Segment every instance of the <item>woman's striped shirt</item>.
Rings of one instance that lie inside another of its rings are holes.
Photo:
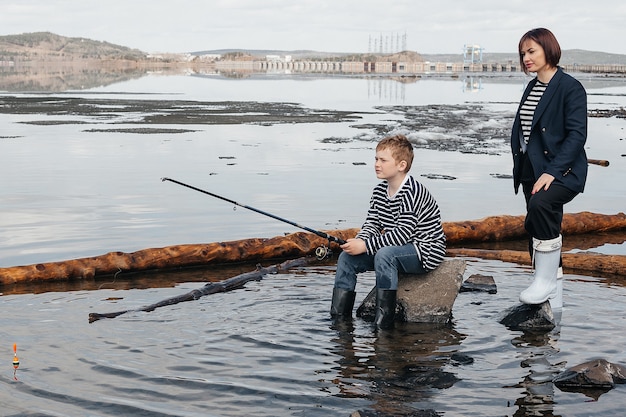
[[[388,196],[388,181],[381,182],[374,188],[366,220],[356,237],[364,240],[367,248],[367,253],[371,255],[381,248],[387,246],[399,246],[409,243],[413,243],[425,270],[431,270],[437,267],[445,257],[446,249],[446,240],[441,221],[440,211],[436,201],[425,187],[411,176],[407,175],[401,187],[393,197]]]
[[[529,138],[532,124],[536,108],[548,85],[537,80],[527,98],[522,105],[520,109],[520,119],[524,141],[527,145]]]

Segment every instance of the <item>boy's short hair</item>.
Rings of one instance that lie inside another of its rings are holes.
[[[403,160],[407,163],[406,172],[410,170],[414,156],[413,146],[405,136],[401,134],[388,137],[381,140],[376,147],[376,151],[389,149],[393,158],[398,162],[403,161]]]

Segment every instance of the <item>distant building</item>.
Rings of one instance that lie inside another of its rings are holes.
[[[221,54],[201,54],[203,55],[199,55],[198,57],[203,60],[218,60],[221,58]]]
[[[279,55],[266,55],[266,61],[273,62],[291,62],[292,60],[292,56],[290,55],[286,55],[282,57]]]
[[[465,64],[469,64],[482,63],[483,61],[483,48],[478,45],[469,45],[465,44],[464,47],[464,51],[463,55]]]

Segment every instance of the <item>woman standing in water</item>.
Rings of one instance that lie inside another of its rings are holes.
[[[587,136],[587,102],[586,93],[581,83],[566,73],[558,66],[561,55],[560,46],[552,32],[544,28],[529,30],[519,41],[520,64],[525,74],[535,73],[536,77],[530,81],[521,99],[519,108],[513,124],[511,139],[514,187],[516,195],[521,184],[525,198],[527,213],[525,220],[525,228],[531,239],[529,246],[534,265],[534,282],[520,294],[520,301],[526,304],[540,304],[549,299],[553,310],[562,308],[561,227],[563,215],[563,206],[584,190],[587,174],[587,159],[584,147]]]

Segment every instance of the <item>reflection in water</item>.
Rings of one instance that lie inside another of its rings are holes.
[[[560,314],[555,316],[558,324],[552,331],[545,333],[536,333],[526,332],[510,341],[518,350],[521,358],[520,367],[529,371],[518,386],[525,389],[525,396],[518,398],[515,403],[519,409],[512,415],[518,417],[533,416],[558,417],[562,414],[554,414],[555,400],[555,385],[552,380],[566,368],[566,361],[554,362],[554,358],[559,353],[558,342],[560,335]],[[586,389],[574,389],[570,391],[584,394],[594,401],[598,401],[599,397],[609,390],[588,388]],[[559,389],[563,392],[568,390]]]
[[[469,93],[476,92],[482,90],[482,78],[478,77],[470,76],[466,76],[463,80],[463,92],[471,92]]]
[[[557,344],[560,334],[560,317],[555,316],[558,325],[549,332],[543,333],[525,332],[510,341],[519,351],[520,367],[527,370],[527,374],[517,386],[525,389],[524,396],[517,399],[515,405],[519,408],[513,415],[517,417],[528,416],[553,416],[554,402],[554,394],[555,388],[552,380],[561,370],[563,364],[559,363],[552,364],[551,359],[560,352]]]
[[[243,263],[234,265],[214,265],[210,267],[192,267],[175,270],[160,271],[118,272],[112,275],[100,275],[93,279],[87,279],[60,281],[54,280],[47,281],[21,282],[9,285],[3,285],[1,294],[7,295],[14,294],[39,294],[51,292],[93,291],[107,289],[120,291],[134,289],[165,288],[171,288],[181,283],[196,282],[204,283],[209,282],[218,282],[256,269],[256,265]]]
[[[376,98],[379,101],[389,101],[395,103],[404,103],[406,99],[406,83],[415,83],[418,79],[413,77],[400,79],[396,78],[379,77],[375,78],[368,78],[367,83],[368,99]]]
[[[457,350],[449,347],[459,346],[465,336],[455,331],[452,327],[425,323],[398,323],[394,329],[385,331],[376,331],[372,328],[370,333],[360,335],[355,333],[356,329],[352,321],[342,321],[338,320],[330,327],[338,334],[333,340],[337,347],[331,351],[340,355],[338,372],[340,376],[335,382],[342,396],[350,398],[369,398],[372,402],[371,409],[384,416],[403,416],[414,415],[416,410],[412,404],[418,401],[426,400],[434,395],[434,390],[451,388],[458,380],[454,374],[443,370],[444,365],[450,364],[452,355],[442,352],[443,347],[446,352]]]
[[[32,67],[17,69],[13,67],[0,67],[0,90],[12,92],[62,92],[72,90],[85,90],[140,78],[148,74],[146,69],[136,68],[118,68],[88,67],[79,69],[54,66],[52,67]]]
[[[622,245],[626,240],[626,230],[617,230],[615,231],[608,231],[575,235],[568,235],[563,242],[563,251],[567,252],[575,250],[584,251],[591,250],[595,252],[600,252],[605,253],[600,249],[605,245]],[[500,250],[506,249],[523,251],[528,250],[528,240],[519,240],[492,242],[478,242],[472,243],[472,247],[485,249]]]

